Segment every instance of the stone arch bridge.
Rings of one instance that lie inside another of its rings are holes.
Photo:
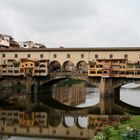
[[[133,114],[140,114],[140,108],[127,104],[120,100],[120,87],[128,83],[134,82],[138,82],[140,80],[138,79],[133,78],[129,78],[109,77],[89,77],[85,74],[86,75],[80,74],[82,75],[77,74],[73,75],[71,73],[63,74],[64,73],[55,74],[57,73],[50,75],[49,79],[45,77],[31,77],[29,82],[28,83],[31,87],[33,83],[34,84],[35,84],[37,90],[37,86],[39,83],[40,87],[40,91],[42,89],[41,87],[49,84],[52,85],[55,83],[57,83],[62,80],[64,80],[70,78],[77,78],[82,79],[87,81],[91,84],[96,85],[99,87],[100,95],[100,100],[98,104],[94,106],[86,108],[82,108],[81,111],[85,111],[89,113],[104,114],[122,114],[125,112]],[[27,79],[24,77],[16,77],[18,78],[12,77],[5,77],[3,80],[1,77],[0,86],[1,90],[8,87],[12,86],[14,83],[18,83],[20,81],[21,84],[26,85],[27,83]],[[71,107],[64,105],[55,102],[56,104],[56,109],[60,104],[61,108],[60,109],[68,110],[72,111],[73,110],[79,110],[77,108]],[[54,102],[52,103],[53,105],[54,103]]]

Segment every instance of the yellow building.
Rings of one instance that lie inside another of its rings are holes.
[[[36,75],[35,74],[35,61],[34,60],[22,59],[20,61],[20,75],[24,75],[25,76],[29,74],[32,76]]]

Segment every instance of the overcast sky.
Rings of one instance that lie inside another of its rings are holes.
[[[113,47],[129,47],[127,46],[133,47],[140,46],[140,0],[0,0],[0,34],[6,34],[11,35],[18,41],[22,41],[31,40],[38,43],[42,43],[49,47],[58,47],[62,46],[67,47],[106,47],[104,46]]]

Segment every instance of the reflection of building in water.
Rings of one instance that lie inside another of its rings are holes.
[[[54,98],[60,102],[61,102],[67,105],[71,105],[73,106],[78,105],[84,102],[85,102],[86,90],[83,82],[81,85],[81,83],[79,84],[74,84],[70,87],[64,86],[55,86],[52,90],[53,95],[52,93],[53,98]]]
[[[16,111],[6,110],[1,110],[0,113],[0,122],[2,119],[4,124],[5,123],[7,124],[5,125],[12,126],[15,124],[19,124],[19,126],[24,127],[40,126],[45,127],[47,126],[47,113],[45,112],[31,112],[29,113]]]

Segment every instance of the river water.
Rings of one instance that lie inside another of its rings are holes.
[[[134,88],[136,89],[128,88],[121,88],[120,95],[120,99],[123,101],[132,105],[140,107],[140,88]],[[82,107],[94,105],[98,103],[99,101],[99,90],[96,88],[92,89],[89,89],[90,92],[86,95],[86,98],[85,103],[84,103],[78,106],[81,107]],[[53,140],[55,139],[41,138],[33,138],[17,137],[12,137],[8,140]]]

